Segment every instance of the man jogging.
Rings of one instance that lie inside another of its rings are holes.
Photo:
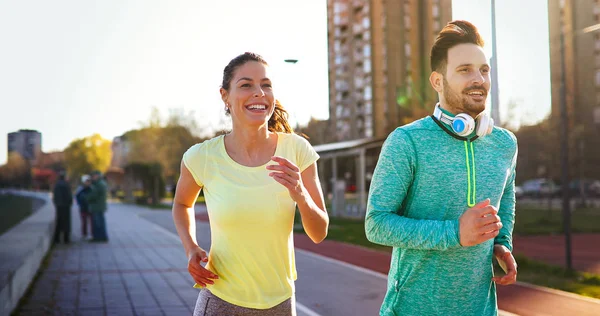
[[[498,314],[495,283],[506,285],[516,282],[516,263],[512,254],[512,232],[515,214],[515,202],[514,187],[517,145],[515,136],[507,130],[493,126],[493,120],[484,113],[486,97],[490,88],[489,74],[490,70],[483,48],[483,41],[475,26],[465,21],[453,21],[444,27],[436,39],[431,51],[431,85],[438,92],[439,104],[431,106],[433,115],[398,128],[390,134],[384,144],[372,179],[365,222],[366,235],[371,242],[394,247],[388,279],[387,292],[379,315],[494,315]],[[505,269],[507,275],[494,277],[492,261],[494,255]]]

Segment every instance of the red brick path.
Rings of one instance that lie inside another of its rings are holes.
[[[565,266],[565,239],[562,234],[557,236],[532,236],[522,237],[516,236],[514,239],[514,250],[516,254],[522,254],[530,258],[551,264]],[[572,237],[572,257],[573,267],[577,270],[600,274],[600,234],[574,234]]]

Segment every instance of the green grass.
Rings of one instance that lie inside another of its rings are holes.
[[[0,195],[0,217],[3,219],[0,222],[0,235],[19,223],[33,213],[35,207],[36,201],[35,199],[31,198],[14,195]]]
[[[517,205],[516,212],[516,218],[514,230],[514,235],[538,235],[563,234],[563,225],[562,214],[560,210],[549,210],[543,207]],[[596,208],[584,208],[574,210],[571,215],[571,231],[574,233],[600,233],[600,209]]]

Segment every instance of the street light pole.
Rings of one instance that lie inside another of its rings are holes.
[[[560,137],[561,151],[560,157],[561,159],[561,172],[562,194],[563,227],[565,235],[565,245],[566,265],[568,269],[572,269],[571,246],[571,228],[570,207],[569,186],[568,139],[568,127],[569,123],[566,100],[566,89],[565,82],[566,76],[565,71],[564,30],[564,25],[561,23],[560,38],[560,48],[561,76],[560,95],[561,131]]]
[[[492,105],[491,112],[491,116],[494,120],[495,125],[500,125],[500,113],[499,92],[498,71],[497,56],[496,33],[496,21],[495,4],[495,0],[492,0],[491,4],[492,16],[492,57],[491,62],[492,74],[492,84],[491,89],[492,94],[491,105]]]
[[[284,59],[284,62],[288,64],[295,65],[298,61],[298,59],[290,58],[286,59]],[[299,124],[298,119],[299,118],[295,117],[296,121],[296,124],[295,129],[298,130],[299,130]],[[292,114],[289,108],[288,110],[290,114]]]

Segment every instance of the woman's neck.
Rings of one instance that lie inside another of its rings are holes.
[[[234,126],[231,132],[226,135],[226,151],[237,161],[246,164],[263,163],[263,160],[271,158],[266,156],[265,153],[273,154],[272,152],[276,146],[278,136],[274,133],[268,131],[267,126],[262,127],[258,129],[254,128],[242,128]]]

